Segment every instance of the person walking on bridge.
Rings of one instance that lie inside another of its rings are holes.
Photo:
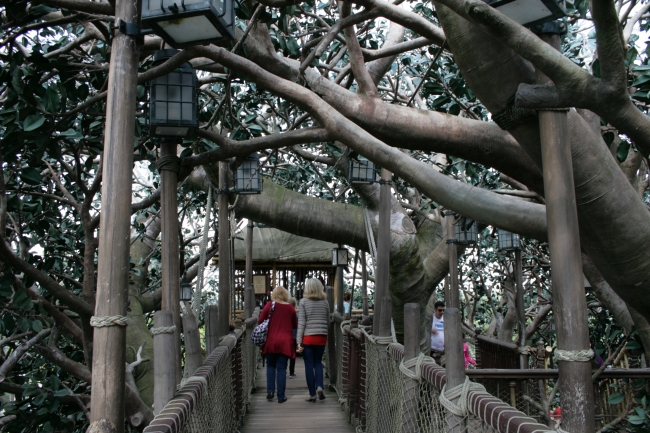
[[[318,279],[310,278],[305,281],[304,296],[299,305],[298,318],[297,344],[299,353],[303,353],[303,357],[305,365],[305,373],[309,394],[305,401],[315,402],[317,398],[321,400],[326,399],[323,390],[323,370],[322,359],[327,341],[329,317],[329,307],[322,283]]]
[[[287,399],[285,394],[286,384],[286,372],[288,359],[295,358],[295,349],[293,335],[293,330],[298,325],[295,309],[289,302],[289,293],[284,287],[278,286],[271,292],[271,301],[267,303],[259,316],[258,323],[261,323],[271,315],[268,327],[268,335],[262,351],[266,358],[267,380],[267,400],[273,400],[277,381],[277,391],[278,403],[284,403]]]

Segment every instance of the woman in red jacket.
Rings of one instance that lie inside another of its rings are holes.
[[[286,381],[286,372],[288,359],[295,358],[295,349],[293,341],[293,329],[297,328],[297,316],[294,308],[289,302],[289,294],[285,288],[278,286],[271,293],[271,301],[266,304],[259,317],[258,323],[261,323],[271,315],[269,323],[267,339],[262,351],[266,357],[267,379],[267,400],[272,400],[275,392],[276,378],[277,380],[277,389],[278,403],[284,403],[287,399],[285,395]]]

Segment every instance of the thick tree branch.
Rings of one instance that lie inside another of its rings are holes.
[[[368,97],[378,97],[377,89],[365,66],[363,56],[356,33],[353,26],[343,28],[346,44],[348,50],[350,63],[351,68],[359,86],[360,93],[364,94]],[[351,3],[339,1],[338,3],[340,11],[340,15],[342,20],[350,16],[352,6]]]
[[[34,287],[27,288],[21,284],[20,285],[27,293],[31,298],[39,302],[58,324],[66,329],[79,344],[83,344],[84,341],[81,329],[65,314],[61,310],[41,296]]]
[[[361,48],[365,62],[368,62],[382,58],[394,56],[406,52],[434,44],[432,41],[424,37],[419,37],[414,39],[389,46],[384,45],[382,48],[375,50]]]
[[[40,0],[39,2],[53,6],[86,13],[106,15],[114,15],[114,8],[110,3],[103,1],[75,0]]]
[[[7,358],[0,367],[0,382],[4,380],[14,367],[28,350],[40,342],[51,333],[51,329],[44,329],[36,335],[16,348]]]
[[[596,30],[597,51],[602,79],[614,86],[620,92],[626,92],[627,86],[627,76],[625,68],[625,47],[617,13],[613,2],[605,0],[595,0],[590,3],[592,17]]]

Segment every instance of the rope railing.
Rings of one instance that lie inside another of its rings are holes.
[[[257,321],[256,315],[245,321],[245,325],[225,337],[206,359],[203,365],[189,378],[184,383],[175,396],[143,431],[145,433],[202,433],[206,432],[229,433],[239,431],[248,408],[250,395],[254,387],[258,353],[249,336]]]
[[[550,428],[488,393],[480,385],[470,382],[460,386],[458,390],[448,390],[445,395],[451,397],[450,391],[455,392],[463,402],[460,411],[450,412],[441,393],[446,384],[446,371],[428,358],[420,357],[411,362],[403,363],[404,347],[397,343],[386,344],[372,337],[369,329],[360,326],[353,320],[352,324],[345,324],[339,328],[334,342],[340,365],[345,369],[340,376],[342,380],[336,390],[348,419],[355,427],[357,432],[387,433],[400,432],[436,433],[440,432],[515,433],[534,433],[551,432]],[[416,399],[406,398],[405,393],[407,380],[412,387],[415,378]],[[405,371],[411,364],[415,366],[414,370]],[[412,425],[411,430],[404,429],[406,425]],[[405,420],[417,420],[409,424]],[[420,375],[415,377],[414,371]]]

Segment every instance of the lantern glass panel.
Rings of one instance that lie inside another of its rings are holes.
[[[336,248],[332,250],[332,265],[335,266],[347,266],[348,262],[348,250],[345,248]]]
[[[358,159],[350,158],[349,169],[350,183],[357,184],[371,183],[375,181],[377,168],[373,162],[363,157],[358,157]]]
[[[192,286],[184,277],[181,281],[180,288],[180,300],[183,301],[191,301],[192,299]]]
[[[255,154],[248,157],[237,169],[235,173],[235,184],[234,191],[241,194],[253,194],[260,193],[262,189],[261,179],[259,165],[259,156]]]
[[[143,23],[151,27],[155,33],[161,37],[171,46],[178,48],[194,45],[233,39],[234,35],[234,7],[233,0],[185,0],[181,1],[175,0],[143,0],[142,13]]]
[[[478,231],[477,224],[475,221],[464,218],[461,218],[455,225],[455,235],[456,243],[463,245],[473,244],[477,243],[478,239]]]
[[[520,238],[518,234],[509,232],[505,230],[498,229],[498,248],[503,251],[514,250],[521,249],[521,245]]]
[[[488,4],[518,23],[529,27],[561,18],[566,15],[565,0],[483,0]]]

